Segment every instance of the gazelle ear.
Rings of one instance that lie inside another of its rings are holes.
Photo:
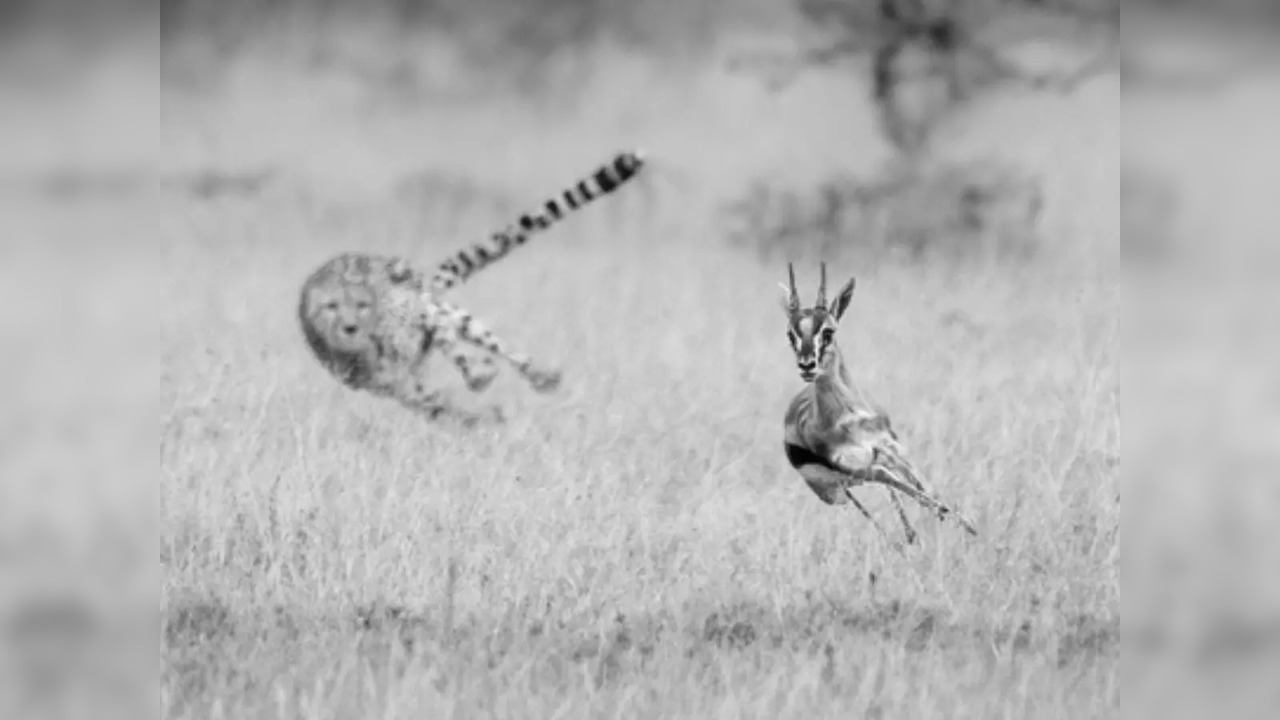
[[[839,321],[845,312],[849,307],[856,283],[856,277],[852,277],[841,289],[831,303],[828,309],[829,313]]]

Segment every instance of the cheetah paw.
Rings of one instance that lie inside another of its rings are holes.
[[[559,370],[547,369],[549,370],[531,369],[525,373],[527,380],[536,392],[545,393],[551,392],[555,390],[561,385],[562,378],[562,374]]]
[[[483,424],[501,425],[505,423],[507,419],[505,413],[500,406],[495,405],[476,412],[469,411],[456,413],[459,422],[465,429],[473,429]]]
[[[470,391],[475,393],[479,393],[484,391],[491,386],[496,377],[496,373],[473,376],[466,378],[467,387]]]

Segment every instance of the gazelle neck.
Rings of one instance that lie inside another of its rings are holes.
[[[820,410],[830,418],[837,418],[852,408],[857,401],[858,396],[844,363],[843,355],[838,345],[833,341],[828,350],[829,355],[823,370],[813,382],[814,389]]]

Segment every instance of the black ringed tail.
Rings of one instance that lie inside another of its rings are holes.
[[[592,174],[545,201],[541,209],[521,216],[515,224],[493,234],[486,241],[474,243],[453,253],[438,265],[428,285],[429,292],[436,294],[446,291],[465,281],[478,271],[506,255],[529,239],[534,234],[547,230],[560,220],[596,200],[615,191],[637,175],[646,162],[645,153],[640,149],[619,153],[612,161],[596,169]]]

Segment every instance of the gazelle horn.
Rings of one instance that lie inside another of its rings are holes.
[[[820,283],[817,298],[817,306],[821,308],[826,308],[826,269],[825,262],[820,262]]]
[[[798,311],[800,308],[800,301],[796,284],[793,264],[789,262],[788,265],[789,287],[789,308],[793,311]]]

